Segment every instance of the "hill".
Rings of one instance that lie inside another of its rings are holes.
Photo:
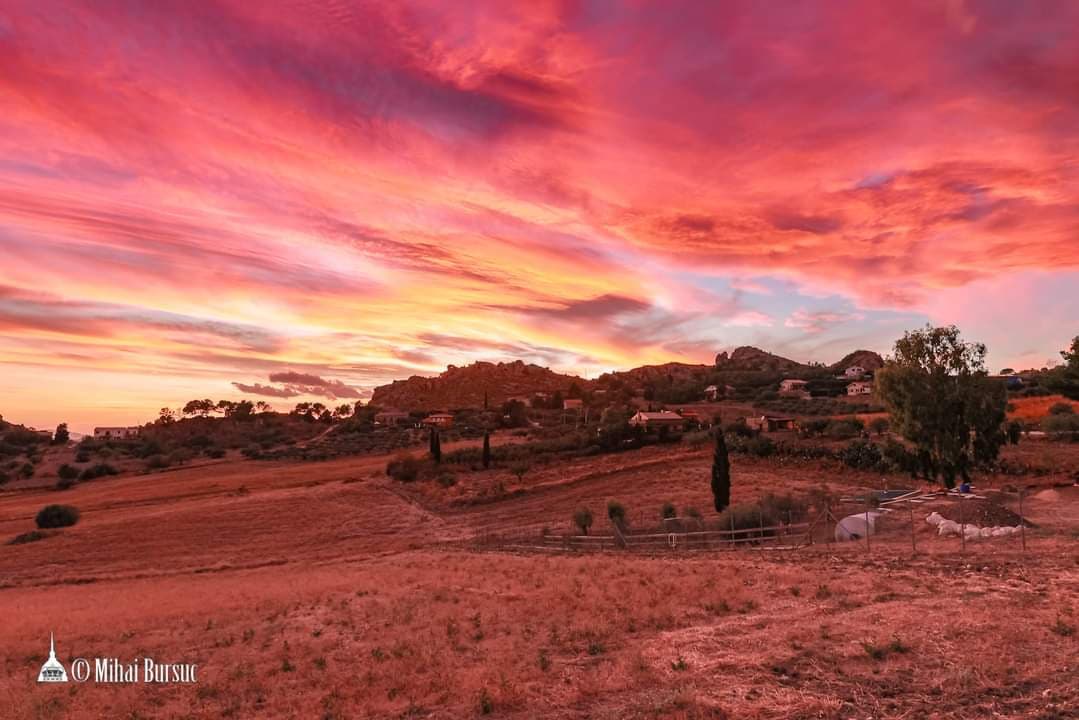
[[[859,366],[871,371],[878,370],[884,366],[884,360],[881,355],[875,352],[866,350],[856,350],[846,355],[842,360],[829,367],[834,372],[839,373],[843,372],[846,368],[853,366]]]
[[[527,397],[539,392],[566,392],[574,383],[583,389],[591,383],[577,376],[560,374],[541,366],[515,361],[507,363],[478,362],[462,367],[452,366],[436,377],[415,376],[375,388],[371,401],[372,405],[409,411],[477,407],[483,407],[485,393],[490,405],[494,406],[514,397]]]
[[[750,346],[743,346],[737,348],[729,354],[721,351],[716,357],[715,362],[716,369],[727,371],[753,371],[757,372],[768,371],[783,371],[787,372],[811,369],[811,366]]]

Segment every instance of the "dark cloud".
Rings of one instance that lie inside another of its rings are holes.
[[[280,398],[291,398],[300,395],[300,393],[288,387],[280,388],[264,385],[260,383],[248,384],[237,382],[232,382],[232,385],[242,392],[250,394]]]
[[[787,231],[792,230],[821,235],[832,233],[842,228],[844,224],[840,218],[823,215],[814,215],[804,214],[777,208],[769,211],[766,215],[768,222],[778,230]]]

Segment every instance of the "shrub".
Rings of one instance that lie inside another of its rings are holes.
[[[884,458],[880,450],[875,444],[860,439],[850,442],[840,453],[840,458],[847,466],[855,469],[872,470],[881,468],[884,462]]]
[[[162,455],[158,454],[147,457],[145,467],[149,470],[163,469],[170,466],[169,459]]]
[[[610,521],[617,527],[622,530],[626,525],[626,508],[620,503],[611,499],[607,505],[607,514]]]
[[[776,445],[771,439],[765,436],[756,436],[748,439],[744,445],[744,449],[748,454],[760,457],[768,457],[774,455],[776,451]]]
[[[76,462],[81,463],[89,462],[91,458],[90,453],[84,450],[77,451],[77,453],[75,458]]]
[[[29,463],[25,463],[20,467],[19,473],[22,478],[27,479],[33,477],[35,470],[33,464]]]
[[[825,436],[832,439],[850,439],[858,436],[864,431],[865,427],[863,422],[856,418],[850,418],[839,420],[833,420],[828,423],[824,431]]]
[[[517,478],[518,482],[522,480],[524,475],[531,469],[531,465],[527,462],[521,461],[511,465],[510,470]]]
[[[38,528],[56,528],[72,526],[78,522],[80,515],[78,509],[72,506],[56,504],[51,504],[42,508],[36,516],[35,521]]]
[[[19,545],[42,540],[48,537],[49,533],[38,530],[33,530],[18,535],[8,542],[9,545]]]
[[[1075,413],[1074,409],[1070,403],[1059,402],[1053,404],[1048,411],[1050,415],[1074,415]]]
[[[0,485],[6,484],[11,479],[9,475],[4,471],[0,471]]]
[[[397,456],[387,464],[386,472],[389,477],[401,482],[413,482],[418,478],[421,467],[420,461],[410,454],[406,453],[402,453]]]
[[[116,468],[106,463],[99,463],[83,470],[78,479],[82,481],[92,480],[101,477],[118,474],[119,472]]]
[[[588,507],[582,507],[575,511],[573,518],[574,525],[579,528],[584,535],[588,535],[589,530],[593,523],[593,513]]]
[[[79,469],[66,463],[60,466],[57,473],[61,480],[75,480],[79,475]]]
[[[452,471],[444,470],[439,472],[436,478],[439,485],[445,488],[453,487],[457,482],[456,476]]]
[[[250,444],[241,451],[244,456],[245,457],[253,460],[262,458],[263,448],[260,444]]]
[[[1079,432],[1079,415],[1071,414],[1057,414],[1049,416],[1042,421],[1042,429],[1047,432],[1052,433],[1060,433]]]
[[[205,455],[210,458],[219,459],[225,457],[226,453],[225,449],[218,447],[210,447],[205,450]]]
[[[1018,444],[1021,438],[1023,427],[1021,423],[1013,420],[1007,425],[1007,431],[1009,442],[1014,445]]]
[[[673,503],[669,502],[665,502],[661,509],[661,517],[664,519],[671,519],[677,517],[677,511]]]

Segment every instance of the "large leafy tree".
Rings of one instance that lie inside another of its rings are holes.
[[[717,428],[712,470],[711,488],[714,500],[714,505],[716,512],[722,512],[730,503],[731,482],[730,475],[730,462],[724,434],[721,428]]]
[[[1072,340],[1069,350],[1062,351],[1061,355],[1065,362],[1063,366],[1054,369],[1048,376],[1047,385],[1049,389],[1073,400],[1079,400],[1079,335]]]
[[[984,344],[963,342],[957,327],[928,327],[905,334],[895,345],[894,354],[876,374],[877,393],[891,416],[891,428],[915,445],[925,478],[942,479],[948,488],[954,487],[957,476],[969,481],[969,472],[972,467],[994,461],[1006,439],[1006,392],[1003,384],[986,376]]]

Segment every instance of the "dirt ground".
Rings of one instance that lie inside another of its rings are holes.
[[[708,513],[708,452],[680,448],[648,448],[642,451],[536,467],[519,482],[506,470],[459,474],[457,487],[395,484],[384,476],[383,456],[314,463],[240,462],[89,482],[65,492],[27,491],[0,494],[0,540],[33,529],[33,514],[46,503],[62,501],[81,508],[81,522],[41,541],[0,547],[0,715],[5,718],[457,718],[479,716],[518,718],[1068,718],[1079,716],[1079,492],[1035,477],[1023,511],[1033,523],[1025,554],[1015,536],[967,545],[937,536],[920,517],[915,524],[916,555],[911,552],[911,523],[893,517],[870,545],[822,543],[795,551],[541,556],[471,551],[462,540],[484,531],[566,527],[572,510],[586,503],[600,516],[608,499],[620,500],[645,523],[665,500]],[[36,684],[51,632],[61,661],[97,656],[199,664],[195,685]],[[824,485],[839,493],[881,485],[881,477],[806,461],[756,460],[734,457],[734,500],[750,499],[766,491],[801,493]]]

